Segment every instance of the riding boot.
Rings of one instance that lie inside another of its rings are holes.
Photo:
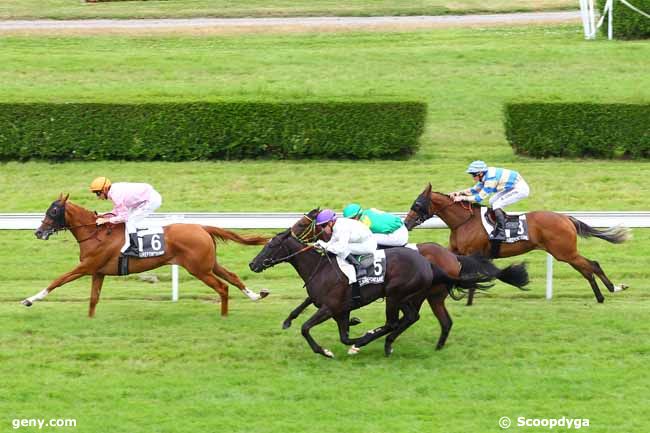
[[[137,233],[129,233],[129,245],[126,249],[126,250],[121,254],[135,257],[139,257],[138,242]]]
[[[506,240],[505,228],[506,216],[504,210],[500,209],[494,209],[494,213],[496,222],[494,230],[491,236],[491,240],[498,241],[502,241]]]
[[[352,264],[355,269],[355,273],[358,280],[352,284],[352,298],[354,302],[359,302],[361,298],[359,279],[366,275],[365,270],[363,270],[361,266],[361,262],[355,257],[351,253],[345,259],[348,263]]]

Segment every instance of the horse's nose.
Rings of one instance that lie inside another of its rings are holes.
[[[255,267],[254,262],[250,262],[249,265],[250,270],[254,272],[255,272]]]
[[[35,236],[39,239],[43,239],[42,238],[43,233],[42,230],[38,229],[34,232]]]

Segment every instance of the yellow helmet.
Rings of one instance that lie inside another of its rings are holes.
[[[111,180],[105,177],[97,177],[91,182],[90,186],[90,190],[93,192],[101,191],[103,192],[107,190],[111,185]]]

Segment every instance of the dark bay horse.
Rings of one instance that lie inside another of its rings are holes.
[[[61,195],[48,209],[41,225],[35,232],[37,238],[47,240],[51,234],[61,230],[69,230],[78,242],[80,250],[80,262],[75,268],[56,279],[45,289],[33,296],[21,302],[28,307],[36,301],[43,299],[55,288],[86,275],[92,275],[92,286],[88,316],[93,318],[105,275],[118,275],[118,260],[124,239],[124,224],[96,226],[97,214],[69,201],[67,196]],[[247,245],[264,245],[268,239],[261,236],[251,236],[245,237],[221,228],[191,224],[172,224],[164,227],[165,255],[148,258],[137,258],[129,260],[129,273],[138,273],[169,264],[178,264],[218,293],[221,301],[221,316],[228,314],[228,285],[219,279],[219,277],[236,286],[252,300],[258,300],[268,295],[268,291],[263,290],[258,294],[247,288],[239,277],[216,262],[216,240],[230,240]]]
[[[626,286],[614,286],[605,274],[599,264],[580,255],[577,248],[577,237],[596,237],[612,243],[622,243],[630,237],[626,228],[617,227],[601,230],[592,227],[572,217],[549,211],[526,212],[530,239],[510,244],[501,244],[499,257],[507,257],[519,255],[535,249],[545,250],[557,260],[570,264],[589,282],[598,302],[604,302],[604,298],[596,282],[594,275],[598,276],[611,293],[624,290]],[[410,230],[435,214],[451,228],[449,249],[454,253],[465,254],[479,253],[489,255],[491,250],[491,245],[488,235],[482,225],[479,205],[469,206],[460,202],[454,202],[448,195],[433,191],[430,183],[418,197],[417,197],[405,219],[405,226]],[[467,304],[471,304],[472,290]]]
[[[508,265],[505,269],[500,269],[482,255],[476,254],[465,256],[453,253],[446,248],[436,243],[430,242],[416,244],[419,253],[431,263],[439,267],[452,278],[471,278],[477,275],[484,275],[492,279],[496,279],[524,290],[525,286],[529,283],[529,277],[524,263]],[[299,306],[295,308],[283,322],[283,329],[289,328],[293,320],[299,316],[313,302],[308,296]],[[462,288],[457,296],[450,292],[453,298],[458,300],[465,294]],[[431,303],[431,309],[436,307]],[[471,294],[473,289],[469,288]]]
[[[282,262],[290,262],[305,282],[308,296],[319,309],[302,326],[302,334],[314,352],[327,357],[333,357],[332,352],[321,347],[309,333],[311,328],[331,318],[337,322],[341,343],[352,346],[354,351],[378,338],[388,334],[384,349],[387,356],[392,353],[392,344],[397,337],[419,319],[419,308],[426,298],[435,306],[434,312],[440,323],[442,331],[437,345],[438,350],[443,347],[452,324],[444,303],[450,285],[460,284],[464,287],[476,287],[480,283],[488,280],[484,275],[454,281],[438,267],[430,263],[416,251],[406,248],[394,248],[386,250],[386,272],[384,284],[369,284],[362,289],[360,303],[353,303],[351,291],[347,278],[340,270],[334,258],[320,253],[305,242],[307,231],[313,230],[314,221],[319,209],[314,209],[302,218],[291,228],[275,236],[250,263],[251,271],[260,272]],[[349,315],[352,310],[384,297],[386,298],[386,324],[356,339],[349,338]],[[434,289],[445,282],[445,290]],[[398,318],[401,310],[403,317]]]

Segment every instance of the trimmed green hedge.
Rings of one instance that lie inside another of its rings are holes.
[[[558,156],[563,157],[585,157],[608,158],[621,157],[644,158],[650,157],[650,105],[577,103],[507,103],[504,108],[506,137],[516,153],[536,157]]]
[[[425,124],[426,104],[417,102],[347,102],[301,103],[224,102],[219,103],[145,104],[0,104],[0,161],[38,159],[51,161],[116,159],[123,160],[161,160],[176,161],[218,159],[268,158],[284,159],[313,158],[359,159],[378,158],[402,158],[415,152]]]
[[[650,38],[650,19],[629,8],[618,0],[614,0],[613,17],[613,34],[615,39],[645,39]],[[645,13],[650,14],[650,0],[628,0],[629,3]],[[607,36],[608,29],[606,17],[601,29],[602,34]],[[602,13],[606,0],[597,0],[597,6]]]

